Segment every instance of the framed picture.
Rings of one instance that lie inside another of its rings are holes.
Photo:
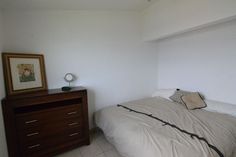
[[[47,88],[47,84],[45,70],[44,60],[44,56],[40,54],[32,54],[12,53],[2,53],[3,66],[5,82],[6,92],[7,96],[11,95],[20,94],[20,93],[29,92],[41,90],[46,90]]]

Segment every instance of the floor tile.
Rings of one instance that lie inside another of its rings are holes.
[[[84,146],[80,148],[79,149],[82,155],[82,157],[94,157],[102,153],[103,153],[102,149],[95,143],[92,142],[89,146]]]
[[[81,152],[80,154],[79,148],[75,149],[74,149],[70,151],[64,153],[57,156],[55,157],[82,157]]]

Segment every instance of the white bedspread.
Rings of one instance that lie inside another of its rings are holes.
[[[95,116],[95,120],[98,127],[102,129],[106,137],[116,148],[122,156],[127,157],[219,157],[219,155],[204,142],[195,138],[193,140],[189,135],[185,134],[180,131],[169,126],[163,126],[163,123],[159,121],[144,115],[129,111],[121,107],[111,106],[97,112]],[[223,114],[215,113],[199,109],[190,111],[186,109],[183,105],[171,102],[166,99],[158,97],[154,97],[120,104],[138,111],[145,112],[177,126],[180,128],[204,138],[211,144],[219,149],[225,157],[236,157],[236,119],[235,117]]]

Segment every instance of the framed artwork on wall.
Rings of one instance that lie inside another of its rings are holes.
[[[46,73],[45,74],[44,56],[41,54],[37,54],[15,53],[5,53],[5,51],[2,55],[3,66],[4,76],[5,81],[6,93],[8,96],[27,92],[37,91],[42,90],[46,90],[47,88]]]

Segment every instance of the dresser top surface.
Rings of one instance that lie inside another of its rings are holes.
[[[71,87],[73,88],[69,91],[62,91],[61,88],[54,89],[50,89],[46,90],[33,92],[21,94],[10,96],[9,96],[4,99],[19,99],[33,97],[43,96],[50,95],[54,95],[67,93],[71,93],[83,91],[87,91],[85,90],[87,89],[81,86],[77,86],[79,87]]]

